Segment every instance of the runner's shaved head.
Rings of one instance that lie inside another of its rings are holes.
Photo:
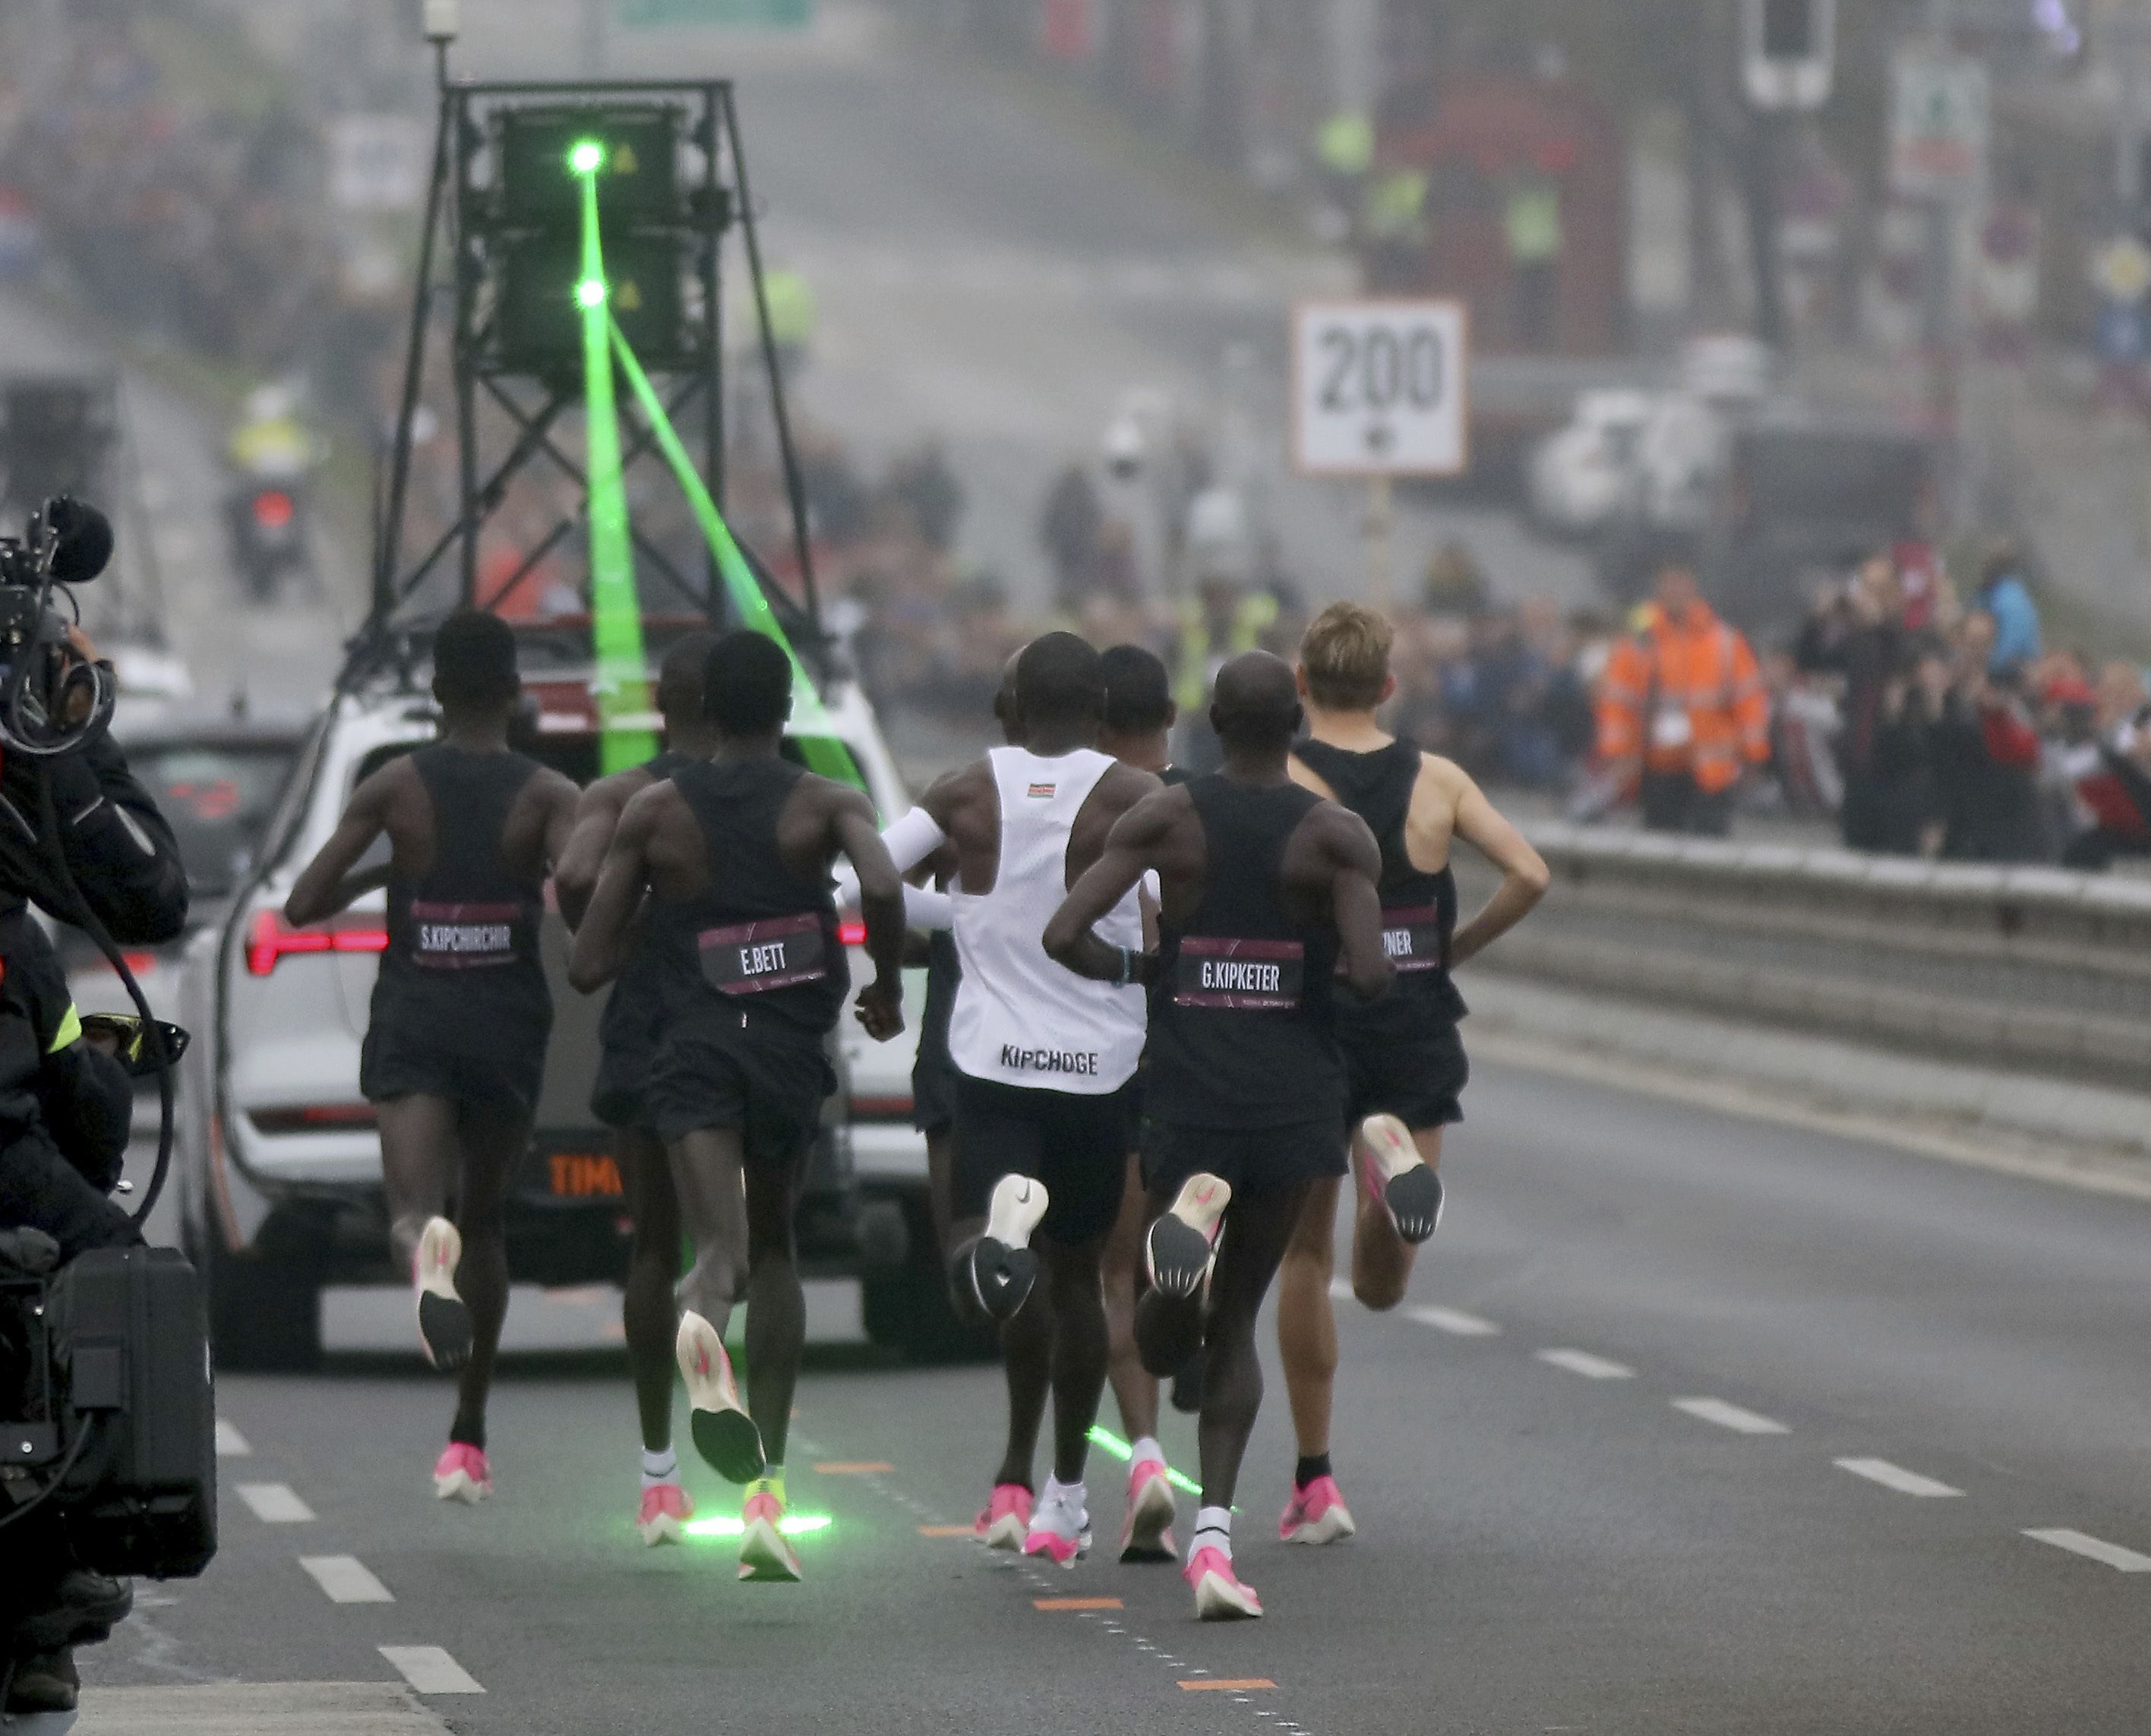
[[[710,653],[717,644],[717,635],[706,630],[690,634],[671,646],[660,661],[655,703],[670,731],[676,731],[703,720],[706,668]]]
[[[1252,650],[1231,658],[1220,669],[1213,690],[1212,722],[1223,744],[1243,752],[1281,753],[1288,749],[1303,717],[1292,666],[1268,651]]]
[[[1102,708],[1105,683],[1098,651],[1074,633],[1057,631],[1042,635],[1024,647],[1017,658],[1015,710],[1028,732],[1043,725],[1061,725],[1096,720]]]

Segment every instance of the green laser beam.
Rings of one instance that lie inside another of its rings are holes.
[[[567,163],[571,172],[579,176],[593,176],[604,166],[605,151],[602,141],[585,138],[574,143],[568,152]]]
[[[1088,1440],[1124,1462],[1132,1461],[1133,1447],[1101,1425],[1094,1425],[1089,1433]],[[1202,1491],[1199,1485],[1177,1470],[1168,1467],[1165,1475],[1172,1485],[1199,1498]]]
[[[586,432],[592,612],[597,666],[595,693],[600,733],[601,769],[607,774],[643,763],[656,752],[656,738],[646,722],[651,706],[639,603],[634,573],[612,362],[595,171],[603,157],[600,147],[597,161],[577,170],[581,182],[582,236],[581,272],[574,298],[581,311],[586,392]],[[580,165],[587,159],[586,141],[570,152],[570,164]]]
[[[690,1521],[682,1528],[685,1534],[694,1537],[736,1537],[745,1535],[745,1521],[739,1517],[717,1516]],[[780,1520],[777,1528],[781,1534],[789,1536],[816,1533],[831,1527],[834,1522],[832,1516],[792,1515]]]
[[[612,345],[622,373],[650,427],[655,443],[693,509],[741,623],[771,638],[785,650],[793,671],[793,722],[810,767],[822,775],[866,788],[849,749],[836,734],[827,710],[666,412],[661,401],[615,319],[610,321]]]

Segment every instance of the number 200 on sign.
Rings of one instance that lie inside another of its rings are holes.
[[[1465,320],[1463,308],[1454,301],[1372,301],[1303,303],[1294,311],[1293,399],[1294,463],[1303,473],[1339,475],[1437,475],[1457,473],[1465,464]]]

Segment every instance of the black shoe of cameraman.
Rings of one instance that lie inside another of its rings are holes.
[[[18,1665],[9,1687],[4,1710],[8,1715],[72,1712],[77,1710],[80,1683],[71,1648],[63,1647],[23,1658]]]
[[[42,1607],[18,1621],[14,1633],[18,1645],[35,1652],[52,1653],[76,1644],[99,1643],[109,1637],[111,1628],[131,1612],[133,1597],[131,1582],[78,1567],[65,1573],[50,1595],[41,1601]]]

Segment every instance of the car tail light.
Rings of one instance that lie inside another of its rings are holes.
[[[271,908],[257,913],[247,946],[246,962],[250,974],[267,977],[284,956],[317,954],[378,954],[387,949],[388,937],[384,922],[377,916],[347,915],[331,919],[328,923],[304,929],[291,927],[280,911]]]
[[[296,507],[292,496],[283,490],[266,489],[256,493],[251,503],[252,514],[257,525],[264,529],[280,530],[287,528],[295,519]]]
[[[286,1106],[257,1108],[249,1111],[249,1118],[258,1132],[269,1136],[372,1129],[377,1123],[373,1105],[362,1102]]]
[[[840,943],[846,947],[860,947],[865,944],[867,938],[866,925],[863,920],[848,919],[840,922],[838,931]]]
[[[124,950],[120,955],[129,974],[138,979],[155,969],[159,963],[159,956],[154,952],[139,950]],[[110,961],[100,955],[99,962],[108,971],[112,969]]]
[[[914,1112],[914,1097],[908,1094],[856,1095],[851,1099],[851,1111],[853,1121],[875,1122],[909,1122]]]

